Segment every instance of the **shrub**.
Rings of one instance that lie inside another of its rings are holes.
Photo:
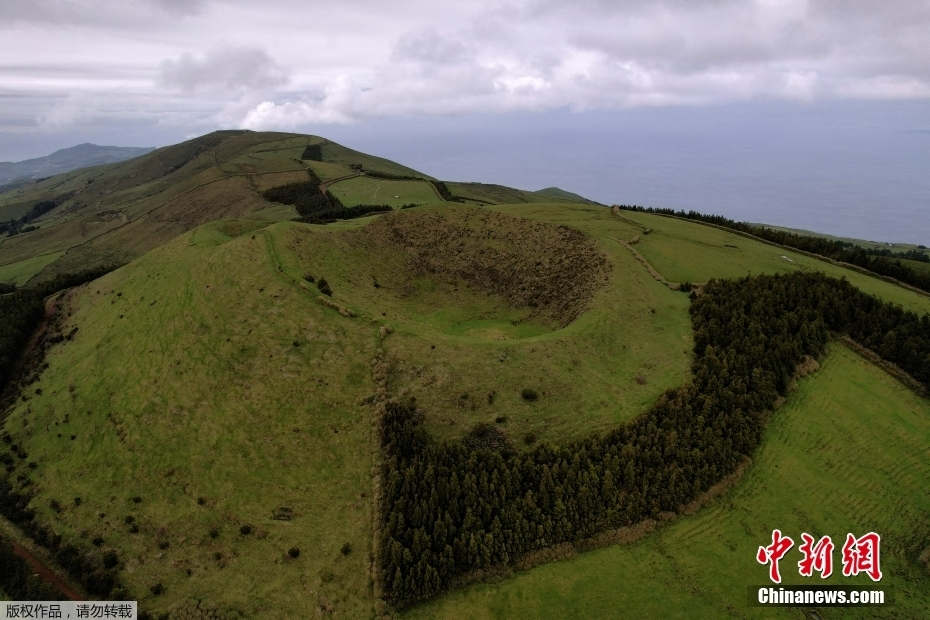
[[[352,551],[352,546],[349,542],[345,542],[342,546],[340,550],[342,554],[342,555],[346,556],[350,554]]]
[[[463,444],[470,449],[477,450],[481,449],[498,450],[506,452],[510,451],[510,443],[504,433],[498,428],[490,424],[484,423],[479,423],[473,427],[463,439]]]
[[[117,566],[119,562],[117,553],[113,551],[109,551],[104,554],[103,559],[103,566],[107,569],[111,569]]]
[[[323,294],[328,296],[332,296],[332,290],[328,283],[325,279],[321,277],[317,283],[317,287],[319,291]]]
[[[106,571],[98,570],[86,574],[81,580],[90,594],[98,596],[102,598],[108,598],[115,585],[115,580],[113,575]]]
[[[153,595],[158,596],[164,593],[164,587],[160,582],[150,587],[150,590]]]
[[[298,547],[293,547],[288,550],[288,555],[292,558],[296,558],[300,555],[300,551]]]
[[[209,532],[209,536],[213,539],[214,539],[218,538],[219,534],[219,530],[215,527],[211,528]]]
[[[135,496],[132,498],[132,502],[138,504],[142,502],[142,498],[139,496]]]
[[[92,544],[97,547],[98,547],[102,546],[104,542],[104,538],[97,536],[99,537],[95,537],[92,541]]]
[[[158,543],[158,548],[162,550],[168,549],[170,547],[170,543],[166,540],[163,540]]]
[[[310,282],[308,283],[313,283],[316,281],[314,276],[308,273],[303,276],[305,281]]]
[[[525,388],[521,391],[521,395],[523,399],[530,402],[538,400],[538,393],[534,390],[530,388]]]
[[[495,418],[495,423],[499,424],[503,424],[507,423],[508,419],[507,416],[497,416],[499,417]]]
[[[240,534],[244,535],[248,535],[252,532],[252,528],[250,525],[246,524],[240,527]]]
[[[536,439],[536,437],[534,433],[527,433],[524,437],[524,442],[528,445],[535,443]]]

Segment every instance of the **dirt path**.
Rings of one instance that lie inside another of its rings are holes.
[[[616,242],[629,250],[634,257],[647,271],[655,280],[674,291],[678,291],[681,287],[681,283],[677,282],[673,282],[666,279],[649,263],[647,259],[634,248],[631,242],[623,241],[619,239],[611,238]],[[703,284],[695,283],[691,285],[695,287],[699,287]]]
[[[15,555],[23,559],[40,579],[46,584],[52,588],[59,594],[68,600],[77,601],[87,600],[87,597],[80,592],[74,587],[64,578],[51,569],[47,564],[33,554],[25,547],[14,541],[9,541]]]
[[[362,176],[366,176],[364,172],[358,172],[352,174],[346,175],[329,180],[325,182],[321,182],[319,186],[321,193],[325,193],[331,186],[339,182],[350,179],[355,178]]]
[[[682,283],[667,280],[646,258],[632,246],[640,241],[640,236],[638,235],[627,242],[617,238],[611,238],[616,242],[629,250],[636,260],[642,264],[649,274],[657,281],[672,290],[676,291],[681,290]],[[646,235],[652,230],[622,215],[620,207],[614,206],[611,209],[613,215],[622,221],[639,229]],[[693,288],[700,288],[704,286],[704,283],[690,283]]]

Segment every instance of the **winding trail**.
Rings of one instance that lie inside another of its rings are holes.
[[[632,245],[639,240],[638,236],[629,241],[625,241],[615,238],[611,238],[617,243],[629,250],[636,260],[641,263],[650,275],[657,281],[672,290],[677,291],[681,290],[682,283],[669,281],[640,253]],[[700,289],[705,283],[691,283],[692,288]]]
[[[80,588],[64,575],[64,571],[44,552],[27,542],[26,537],[11,523],[4,518],[0,516],[0,538],[7,540],[16,556],[20,557],[44,583],[66,599],[74,601],[88,600],[87,595],[82,592]],[[8,593],[12,596],[16,596],[16,593]]]

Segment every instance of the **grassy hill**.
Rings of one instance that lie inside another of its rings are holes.
[[[426,174],[382,158],[362,153],[317,136],[268,132],[220,131],[157,150],[126,162],[85,168],[0,192],[0,222],[20,219],[18,235],[0,237],[0,279],[21,284],[32,278],[46,280],[59,274],[94,266],[122,264],[202,224],[219,219],[247,216],[274,220],[295,217],[293,208],[269,203],[260,193],[274,186],[306,181],[311,170],[346,207],[361,204],[387,204],[395,206],[444,202]],[[533,193],[504,188],[510,195],[529,196]],[[53,208],[32,216],[42,204]],[[362,175],[374,175],[406,178],[395,180]]]
[[[18,282],[112,259],[129,264],[66,294],[61,315],[64,338],[47,352],[46,367],[0,418],[3,430],[29,458],[16,458],[8,479],[29,493],[37,519],[93,559],[115,552],[119,579],[148,612],[183,615],[205,610],[231,616],[373,617],[384,611],[376,577],[381,409],[388,400],[417,403],[429,435],[452,442],[487,428],[517,452],[584,439],[628,423],[690,377],[693,345],[689,297],[675,285],[750,274],[819,271],[846,279],[866,292],[921,313],[930,312],[930,297],[862,273],[700,224],[639,213],[617,213],[554,188],[533,192],[480,184],[446,183],[451,193],[472,203],[442,202],[427,175],[308,135],[219,132],[119,164],[71,173],[0,195],[0,209],[32,208],[30,202],[68,195],[30,231],[0,242],[0,279]],[[695,616],[755,616],[746,587],[766,580],[753,555],[773,527],[841,536],[873,529],[883,534],[883,568],[896,606],[867,612],[915,618],[930,604],[926,480],[930,472],[930,404],[879,368],[836,342],[770,419],[761,447],[739,479],[696,514],[682,515],[634,542],[574,555],[489,583],[459,589],[404,613],[416,617]],[[308,168],[347,206],[384,199],[423,206],[324,225],[295,222],[293,207],[266,202],[262,190],[308,179]]]

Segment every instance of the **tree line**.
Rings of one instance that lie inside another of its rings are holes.
[[[565,542],[578,542],[606,530],[627,526],[665,511],[676,511],[730,473],[760,444],[766,413],[787,390],[798,364],[807,356],[821,355],[832,333],[845,333],[930,386],[930,315],[919,316],[862,293],[847,282],[819,274],[795,273],[789,275],[749,277],[731,281],[711,280],[700,295],[692,293],[691,316],[695,333],[691,383],[663,394],[652,409],[629,424],[612,431],[559,446],[541,445],[529,452],[518,452],[505,442],[436,441],[422,427],[423,414],[411,405],[389,403],[379,429],[384,450],[378,567],[386,599],[399,608],[440,593],[478,571],[512,564],[531,552]]]
[[[861,267],[880,275],[890,277],[930,293],[930,273],[916,270],[900,261],[901,258],[930,262],[930,257],[918,250],[911,250],[904,252],[893,252],[886,248],[867,248],[845,241],[794,233],[732,220],[720,215],[710,215],[691,210],[687,211],[662,208],[652,208],[633,205],[618,205],[621,209],[676,217],[709,223],[751,234],[771,242],[809,252]]]
[[[262,194],[265,199],[273,202],[294,205],[298,212],[300,221],[319,224],[345,219],[351,219],[368,215],[373,213],[393,210],[391,206],[384,204],[367,204],[345,207],[338,198],[329,191],[323,192],[321,188],[321,180],[312,171],[308,170],[309,180],[305,182],[290,183],[265,190]]]

